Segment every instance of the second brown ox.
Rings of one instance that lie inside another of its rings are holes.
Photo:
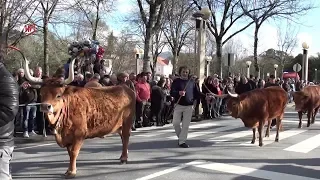
[[[85,88],[65,85],[72,82],[74,77],[74,60],[70,63],[69,74],[69,78],[65,80],[63,79],[51,78],[44,80],[35,78],[30,75],[27,59],[25,63],[26,78],[31,82],[44,84],[40,91],[42,104],[40,108],[46,115],[50,125],[55,129],[55,137],[57,144],[61,147],[66,147],[70,158],[69,166],[67,171],[65,174],[66,178],[71,178],[76,176],[76,160],[85,139],[99,137],[113,133],[117,133],[121,136],[122,142],[122,153],[120,159],[121,163],[126,163],[128,156],[128,146],[132,123],[135,111],[135,93],[129,88],[125,86],[117,86],[101,88]]]
[[[308,127],[315,122],[315,117],[319,109],[320,105],[320,86],[312,85],[311,85],[304,88],[300,91],[294,92],[293,95],[294,100],[295,104],[295,108],[298,113],[299,119],[299,128],[302,128],[302,114],[307,111],[307,116],[308,120],[307,123],[307,127]]]
[[[269,137],[270,128],[271,124],[271,120],[275,118],[277,119],[277,131],[275,141],[278,142],[279,140],[279,131],[284,114],[285,108],[288,100],[286,92],[280,87],[269,87],[264,89],[257,89],[241,94],[241,95],[229,93],[231,97],[228,101],[227,106],[228,111],[230,112],[232,117],[241,119],[246,127],[252,128],[253,132],[253,135],[251,143],[254,144],[256,137],[256,130],[258,127],[259,137],[259,146],[263,146],[263,138],[262,134],[264,127],[265,123],[268,122],[268,125],[265,136]]]

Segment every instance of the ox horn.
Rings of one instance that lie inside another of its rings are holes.
[[[22,52],[21,50],[16,47],[12,46],[9,46],[7,47],[18,51],[22,56],[24,60],[25,75],[26,79],[30,81],[32,83],[43,83],[43,80],[40,78],[38,78],[31,76],[29,66],[29,62]]]
[[[74,68],[75,58],[70,62],[69,67],[69,76],[68,77],[64,82],[65,85],[70,84],[72,81],[73,83],[74,77]]]
[[[236,93],[232,93],[228,91],[228,94],[232,97],[237,98],[239,95]]]
[[[217,95],[213,93],[212,94],[213,96],[219,98],[224,98],[228,96],[228,94]]]

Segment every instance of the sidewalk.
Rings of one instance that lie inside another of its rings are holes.
[[[55,139],[54,135],[47,135],[47,137],[42,136],[44,135],[39,135],[31,136],[28,138],[24,138],[21,133],[18,132],[16,136],[15,138],[14,136],[14,140],[15,144],[26,144],[42,142],[55,141]]]

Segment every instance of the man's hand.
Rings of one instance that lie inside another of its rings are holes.
[[[179,91],[179,95],[181,96],[185,96],[185,93],[187,92],[183,91]]]
[[[30,83],[26,81],[21,85],[24,89],[28,89],[27,88],[31,87]]]

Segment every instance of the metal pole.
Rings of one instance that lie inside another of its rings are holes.
[[[204,21],[201,18],[200,25],[198,36],[198,58],[197,60],[199,64],[198,63],[197,75],[199,78],[200,84],[202,84],[204,80],[205,72],[205,62],[206,64],[205,55],[205,37],[203,25]]]
[[[296,68],[295,73],[296,71],[295,83],[297,83],[298,77],[298,65],[296,65]]]
[[[277,69],[275,67],[274,73],[276,79],[277,77]]]
[[[136,75],[140,74],[139,73],[139,54],[136,54]]]
[[[250,78],[250,65],[247,65],[247,78]]]
[[[309,81],[308,80],[308,58],[307,53],[308,55],[308,50],[306,49],[303,50],[304,61],[305,71],[304,69],[305,76],[304,74],[305,79],[305,82]]]

